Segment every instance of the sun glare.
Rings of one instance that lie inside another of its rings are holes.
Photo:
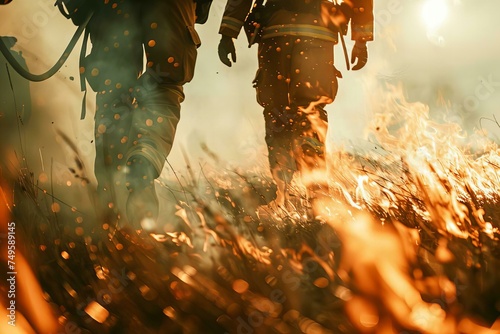
[[[446,19],[448,15],[448,8],[446,0],[427,0],[424,4],[422,8],[422,17],[424,22],[426,26],[429,31],[435,31],[443,24]]]

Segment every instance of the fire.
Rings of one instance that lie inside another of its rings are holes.
[[[291,208],[296,214],[258,216],[252,213],[271,188],[260,171],[254,182],[242,172],[230,174],[223,167],[206,174],[209,186],[198,183],[183,185],[193,196],[186,196],[176,214],[182,230],[173,225],[160,234],[149,234],[125,229],[114,231],[107,222],[96,223],[105,237],[90,233],[86,225],[92,218],[83,219],[77,210],[66,210],[62,201],[58,213],[60,220],[67,211],[76,217],[63,220],[74,224],[73,228],[55,229],[50,218],[43,218],[44,239],[31,240],[44,258],[56,253],[58,260],[37,268],[48,299],[64,294],[64,298],[51,300],[63,309],[71,310],[65,303],[77,306],[76,317],[79,313],[92,323],[96,332],[122,332],[127,329],[158,325],[165,332],[182,329],[190,333],[250,332],[307,333],[400,333],[406,331],[429,334],[448,333],[498,333],[498,312],[489,297],[496,302],[500,296],[497,286],[499,241],[498,204],[500,200],[500,149],[476,133],[474,151],[468,148],[468,135],[458,125],[431,120],[428,106],[406,101],[400,85],[375,94],[373,120],[365,134],[372,148],[350,152],[339,148],[328,156],[327,167],[304,169],[305,174],[293,181],[299,200]],[[316,197],[307,198],[306,187],[317,182],[322,186]],[[63,313],[58,319],[73,319],[71,314]],[[139,321],[158,316],[152,324]],[[313,123],[321,130],[326,130],[321,122]],[[303,112],[314,112],[313,104]],[[30,183],[25,180],[22,187],[29,189]],[[319,166],[310,160],[308,166]],[[55,216],[49,206],[50,217]],[[51,196],[42,191],[40,196]]]
[[[451,305],[458,298],[454,282],[440,275],[425,277],[411,269],[422,260],[422,254],[435,247],[420,238],[437,238],[436,259],[443,266],[452,263],[457,266],[478,267],[482,266],[470,252],[461,264],[456,252],[457,244],[467,243],[468,252],[480,251],[483,243],[489,244],[498,240],[498,223],[488,218],[483,207],[498,199],[498,150],[494,144],[482,139],[485,144],[482,151],[472,153],[466,148],[467,136],[457,124],[439,123],[429,118],[427,105],[406,102],[401,86],[389,88],[381,100],[372,105],[378,106],[366,136],[374,142],[375,149],[352,155],[342,151],[332,154],[330,162],[331,186],[340,190],[341,201],[327,196],[313,204],[315,213],[333,227],[344,244],[337,274],[355,293],[346,296],[346,309],[353,323],[360,332],[371,332],[374,327],[379,332],[392,332],[398,326],[424,333],[457,332],[456,323],[471,325],[467,318],[461,321],[447,313],[439,304],[426,301],[422,296],[444,294]],[[469,333],[482,330],[477,326]],[[409,213],[414,216],[410,219],[406,218]],[[376,215],[370,217],[367,212]]]

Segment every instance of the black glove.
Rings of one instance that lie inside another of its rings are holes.
[[[364,67],[366,64],[368,60],[368,53],[367,49],[366,42],[360,41],[356,41],[354,46],[352,50],[351,59],[351,64],[357,63],[353,66],[352,70],[358,70]]]
[[[222,35],[220,42],[218,46],[218,53],[220,61],[231,68],[232,64],[228,57],[229,53],[231,56],[232,62],[236,62],[236,53],[234,43],[232,38],[228,36],[224,35]]]

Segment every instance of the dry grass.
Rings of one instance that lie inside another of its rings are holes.
[[[330,202],[335,203],[325,217],[313,219],[301,188],[297,189],[296,212],[256,215],[255,209],[270,200],[274,191],[266,176],[229,172],[207,171],[202,178],[191,176],[189,167],[182,185],[183,195],[178,214],[171,218],[175,228],[174,232],[155,237],[127,229],[115,230],[113,226],[73,209],[41,189],[29,171],[22,170],[15,183],[15,219],[25,241],[24,248],[48,300],[58,315],[63,332],[71,330],[94,333],[418,333],[497,333],[500,308],[499,273],[500,158],[496,146],[490,143],[472,153],[460,140],[460,130],[450,125],[433,123],[428,120],[426,107],[395,99],[391,93],[382,109],[392,113],[379,113],[372,129],[372,149],[350,153],[342,150],[331,155]],[[404,311],[397,303],[410,298],[394,284],[398,278],[428,306],[433,319],[415,316],[415,307]],[[344,237],[343,226],[349,226],[351,237]],[[360,216],[365,216],[369,223],[364,223]]]

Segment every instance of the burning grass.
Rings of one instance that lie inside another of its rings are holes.
[[[478,136],[473,142],[484,142],[480,150],[466,146],[467,138],[456,125],[431,122],[425,105],[405,102],[400,93],[392,91],[382,98],[370,130],[371,148],[363,150],[340,150],[331,154],[328,194],[314,201],[307,201],[304,190],[296,186],[293,212],[256,209],[271,200],[274,190],[266,176],[207,169],[201,182],[193,176],[177,184],[183,195],[176,215],[167,219],[175,229],[163,235],[145,235],[126,229],[116,230],[112,224],[97,220],[65,205],[41,190],[28,172],[22,173],[15,184],[15,206],[12,213],[24,240],[23,250],[29,260],[48,301],[57,315],[62,332],[119,333],[472,333],[500,333],[499,251],[499,194],[500,156],[495,145]],[[171,191],[163,184],[159,191]]]

